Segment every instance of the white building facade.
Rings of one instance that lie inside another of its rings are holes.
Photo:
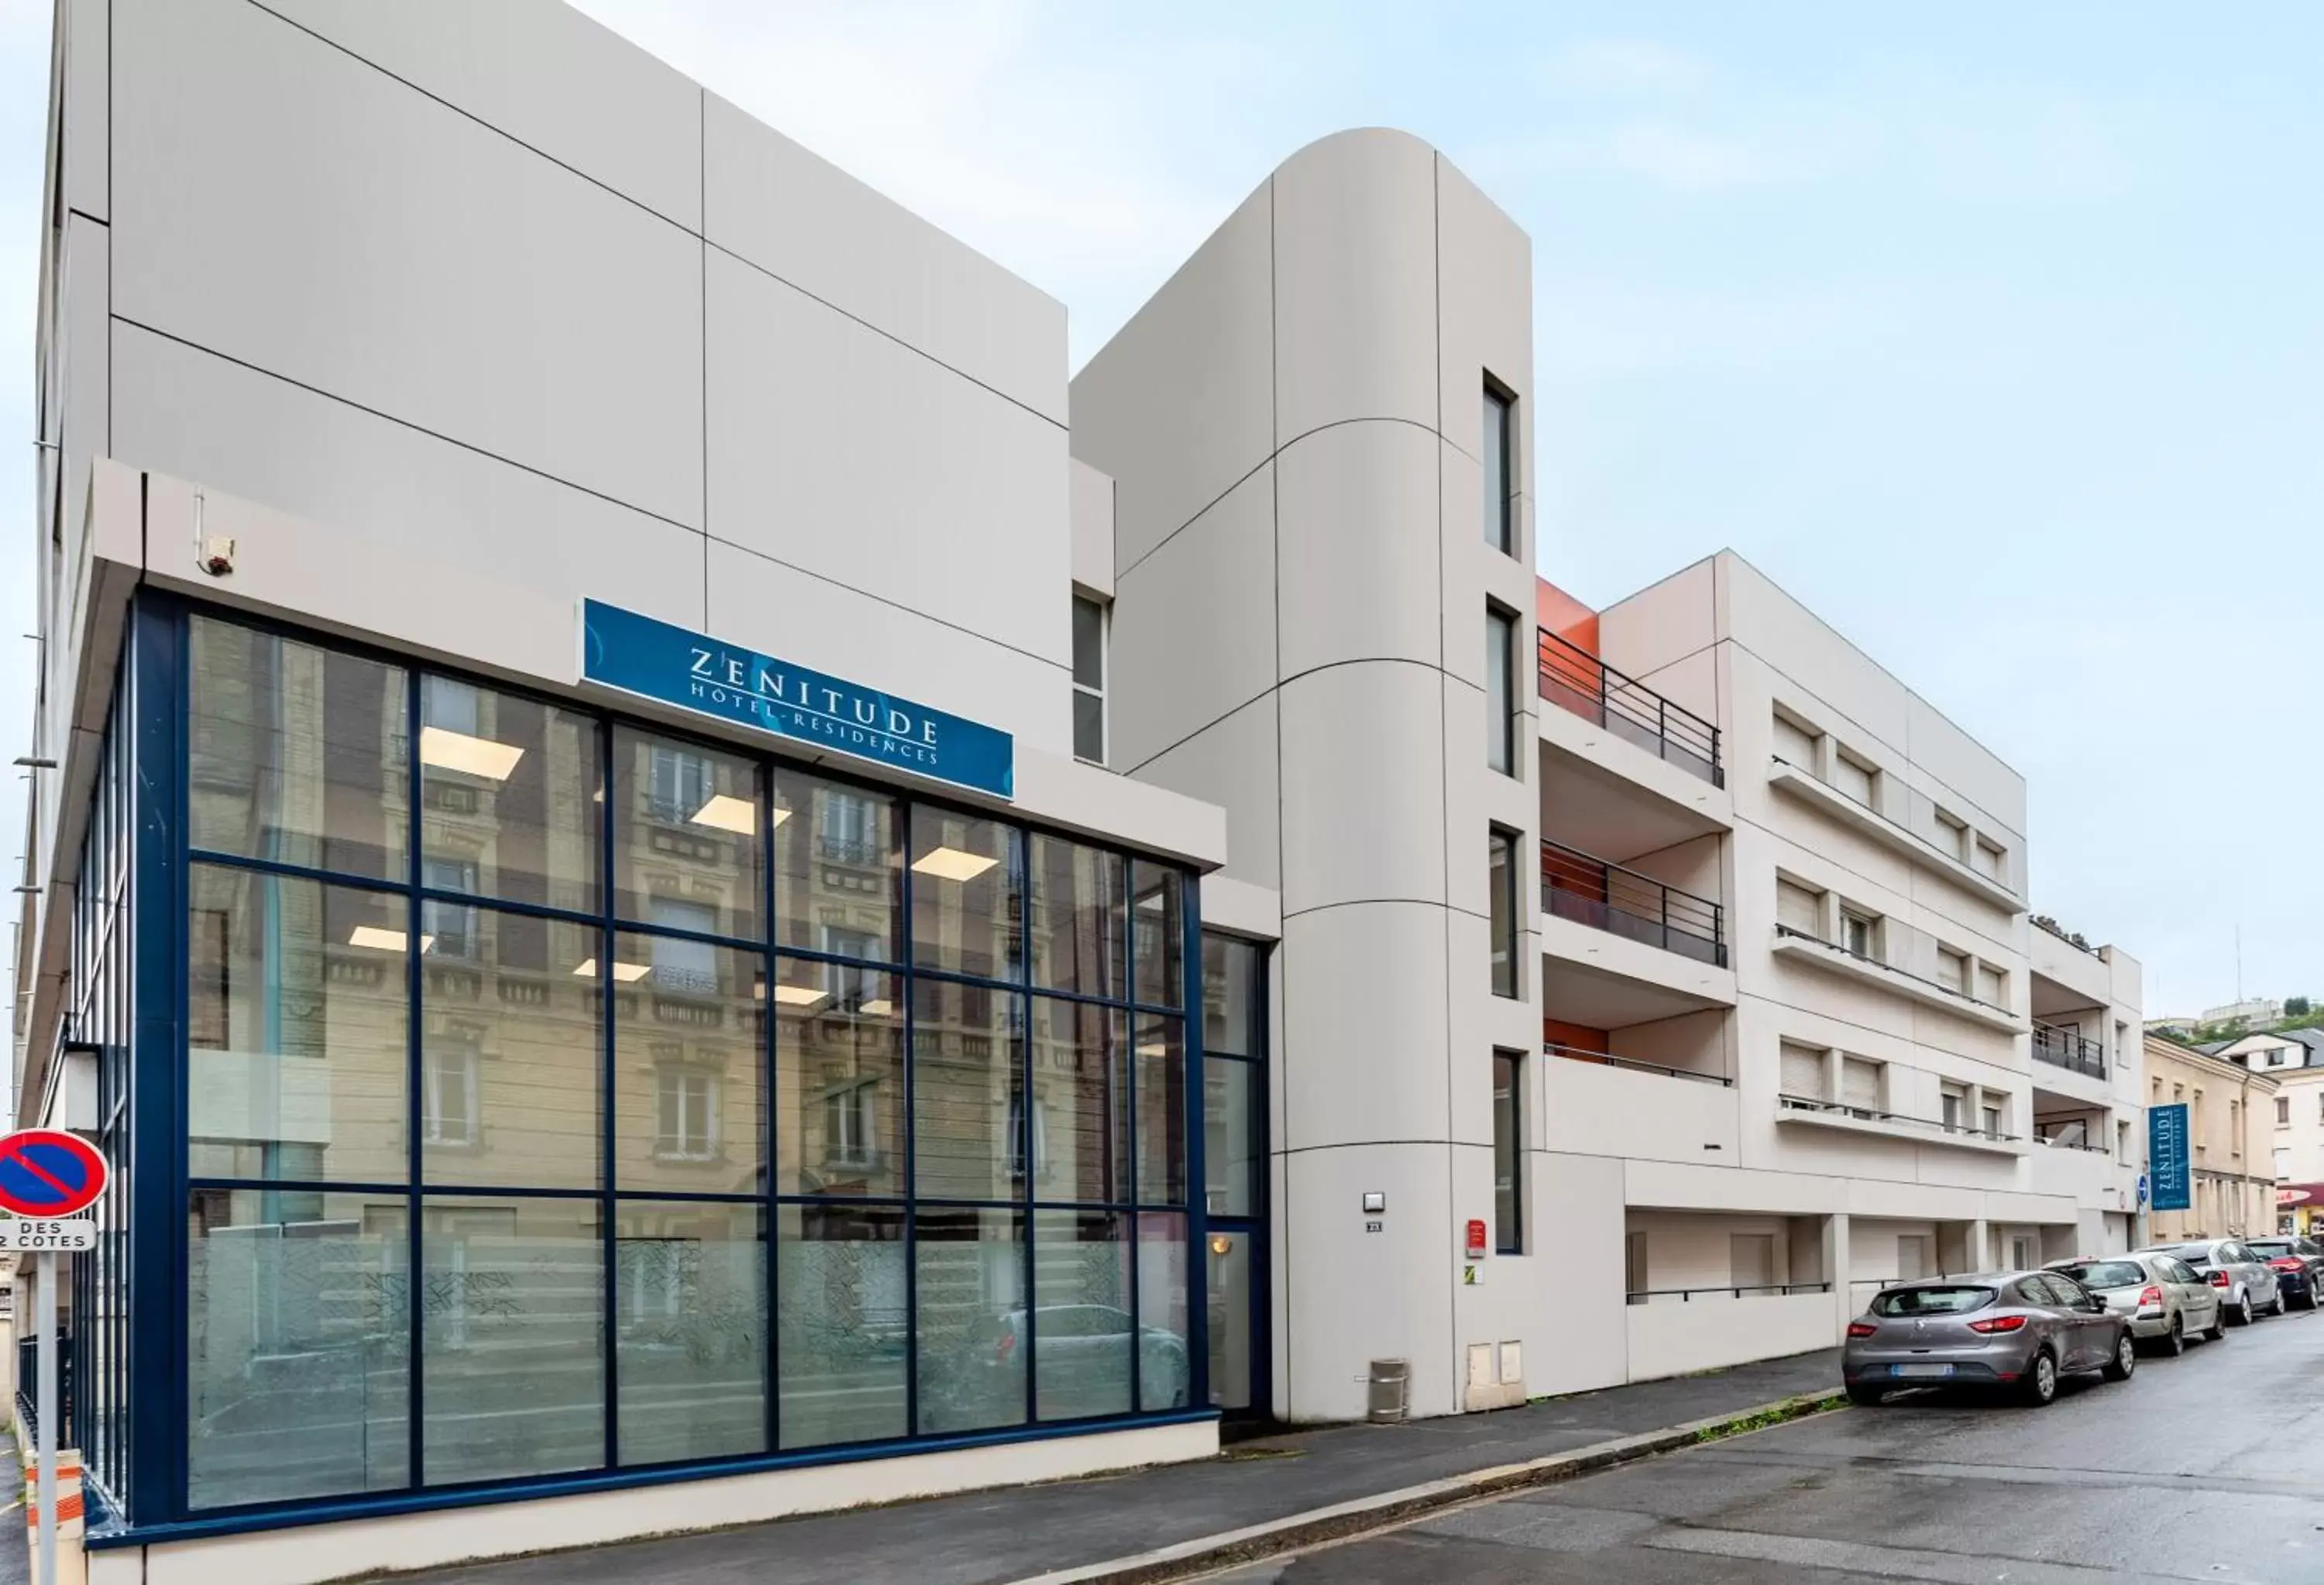
[[[1074,601],[1109,502],[1069,461],[1065,313],[1057,302],[565,6],[68,0],[58,7],[40,316],[40,687],[12,1021],[21,1122],[83,1129],[116,1163],[99,1249],[76,1259],[65,1305],[75,1387],[61,1440],[86,1458],[92,1579],[294,1582],[1209,1454],[1219,1442],[1207,1376],[1207,1222],[1198,1096],[1205,1032],[1240,1074],[1261,1055],[1207,975],[1198,880],[1225,856],[1223,811],[1076,758]]]
[[[1530,240],[1436,150],[1391,131],[1342,133],[1295,153],[1069,383],[1061,305],[564,6],[61,0],[42,293],[41,694],[13,1028],[22,1121],[88,1131],[124,1174],[69,1295],[95,1577],[271,1584],[666,1530],[670,1480],[703,1525],[1211,1454],[1222,1421],[1446,1415],[1829,1345],[1877,1281],[2127,1247],[2142,1143],[2137,963],[2029,926],[2024,782],[1963,731],[1731,553],[1591,613],[1536,579]]]
[[[1926,702],[1730,553],[1712,558],[1599,613],[1533,582],[1529,243],[1448,161],[1399,133],[1329,137],[1285,162],[1074,381],[1074,454],[1115,482],[1114,764],[1228,811],[1228,879],[1276,893],[1283,922],[1274,963],[1277,1413],[1296,1421],[1361,1414],[1379,1360],[1408,1370],[1413,1413],[1443,1414],[1829,1345],[1879,1280],[2128,1248],[2144,1151],[2138,964],[2029,926],[2024,781]]]

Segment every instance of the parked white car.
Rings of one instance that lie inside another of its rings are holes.
[[[2286,1306],[2275,1273],[2264,1258],[2235,1238],[2197,1239],[2145,1248],[2133,1253],[2170,1255],[2183,1262],[2218,1292],[2228,1324],[2248,1325],[2258,1313],[2282,1315]]]
[[[2175,1356],[2183,1351],[2188,1338],[2224,1339],[2226,1313],[2218,1289],[2177,1256],[2160,1252],[2054,1261],[2046,1269],[2070,1276],[2129,1320],[2132,1337]]]

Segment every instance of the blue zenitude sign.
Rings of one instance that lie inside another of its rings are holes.
[[[584,600],[582,616],[582,674],[584,680],[698,713],[749,724],[787,739],[839,751],[1004,798],[1013,797],[1013,739],[1006,733],[596,601]]]
[[[2184,1102],[2148,1107],[2151,1209],[2158,1212],[2191,1209],[2190,1151],[2189,1135],[2189,1107]]]

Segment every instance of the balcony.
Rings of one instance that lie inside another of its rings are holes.
[[[1789,956],[1826,970],[1876,984],[1918,1001],[2008,1034],[2022,1033],[2024,1027],[2009,1009],[1989,1004],[1936,981],[1926,979],[1792,926],[1777,925],[1774,947],[1778,956]]]
[[[1844,1131],[1915,1140],[1924,1143],[1992,1153],[2023,1155],[2028,1147],[2020,1136],[1970,1128],[1937,1120],[1892,1112],[1812,1097],[1778,1094],[1776,1120],[1782,1124],[1804,1124]]]
[[[2107,1067],[2102,1046],[2074,1032],[2036,1020],[2033,1026],[2032,1053],[2036,1060],[2103,1081],[2107,1077]]]
[[[1739,1101],[1731,1080],[1722,1075],[1547,1045],[1542,1078],[1546,1105],[1543,1147],[1556,1153],[1612,1156],[1632,1160],[1714,1166],[1736,1165],[1739,1152]]]
[[[1726,1075],[1688,1070],[1546,1042],[1543,1047],[1545,1055],[1639,1073],[1730,1088],[1734,1081]]]
[[[1728,963],[1720,905],[1574,849],[1544,840],[1541,844],[1542,904],[1545,913],[1722,968]]]
[[[1920,835],[1828,784],[1809,769],[1772,755],[1768,785],[1817,808],[1902,857],[1947,879],[1989,903],[2015,914],[2022,906],[2007,886],[1971,867]]]
[[[1537,629],[1537,692],[1541,697],[1717,788],[1725,787],[1719,728],[1547,629]]]

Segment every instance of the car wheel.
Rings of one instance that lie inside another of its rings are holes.
[[[2170,1318],[2168,1331],[2161,1344],[2162,1351],[2172,1358],[2182,1355],[2186,1347],[2182,1315],[2174,1312]]]
[[[2035,1407],[2046,1406],[2054,1400],[2058,1389],[2059,1377],[2056,1362],[2045,1348],[2037,1352],[2021,1383],[2021,1396],[2027,1404]]]
[[[2225,1306],[2215,1303],[2213,1319],[2205,1334],[2213,1342],[2225,1341],[2227,1334]]]
[[[1848,1383],[1845,1387],[1846,1395],[1851,1404],[1860,1406],[1874,1406],[1881,1403],[1885,1396],[1884,1389],[1864,1383]]]
[[[2247,1326],[2253,1323],[2254,1311],[2249,1294],[2246,1292],[2238,1295],[2235,1309],[2230,1313],[2230,1323],[2239,1326]]]
[[[2112,1383],[2128,1380],[2135,1370],[2136,1352],[2134,1341],[2126,1329],[2118,1338],[2111,1360],[2100,1369],[2102,1377]]]
[[[2312,1284],[2299,1295],[2297,1307],[2304,1311],[2315,1311],[2319,1306],[2319,1295],[2315,1287]]]

